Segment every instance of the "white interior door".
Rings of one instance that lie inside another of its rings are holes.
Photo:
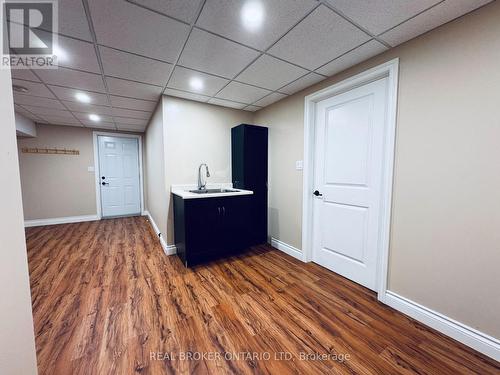
[[[387,78],[376,81],[324,100],[318,103],[316,109],[315,129],[314,174],[315,187],[320,195],[315,196],[313,200],[313,261],[366,287],[376,290],[376,283],[383,170],[387,99]]]
[[[103,136],[98,136],[99,174],[102,217],[108,217],[140,214],[141,210],[140,187],[139,154],[138,139],[134,138]]]

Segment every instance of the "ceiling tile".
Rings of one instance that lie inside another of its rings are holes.
[[[105,47],[100,46],[99,48],[105,75],[137,81],[155,85],[164,86],[172,69],[173,65],[168,63],[158,61]]]
[[[116,130],[116,126],[114,123],[110,122],[100,122],[98,123],[89,121],[85,121],[83,122],[85,126],[86,127],[96,129],[115,130]]]
[[[99,105],[110,105],[106,94],[100,93],[89,92],[87,91],[69,88],[56,86],[49,86],[49,87],[55,94],[58,98],[62,100],[73,101],[78,101],[74,96],[78,93],[84,93],[90,97],[90,104]]]
[[[245,111],[249,111],[254,112],[259,110],[263,108],[262,107],[254,106],[255,105],[251,105],[244,108]]]
[[[77,89],[101,92],[105,93],[105,90],[101,75],[73,70],[60,67],[57,69],[50,69],[40,70],[37,72],[42,80],[47,84],[64,86]]]
[[[374,34],[377,35],[400,23],[442,0],[400,0],[396,1],[392,0],[327,0],[334,8],[342,13],[358,24]]]
[[[113,120],[112,116],[105,115],[101,114],[97,115],[100,117],[100,121],[98,122],[91,121],[89,117],[90,113],[73,112],[74,116],[80,120],[84,123],[89,122],[89,123],[98,124],[102,122],[113,122]]]
[[[114,120],[116,124],[129,125],[143,125],[143,126],[147,125],[148,121],[143,119],[135,119],[131,118],[121,117],[114,116]]]
[[[284,98],[288,96],[280,93],[273,93],[265,97],[254,103],[255,105],[263,107],[267,106]]]
[[[272,90],[275,90],[307,73],[307,70],[300,68],[288,63],[267,55],[262,55],[253,63],[239,75],[235,79],[238,81],[254,85]]]
[[[89,30],[88,23],[84,9],[82,0],[66,0],[62,1],[58,1],[58,11],[59,15],[58,20],[59,33],[90,41],[92,40]]]
[[[147,126],[145,125],[139,125],[121,124],[116,124],[118,130],[121,130],[135,132],[144,132]]]
[[[41,118],[37,116],[25,109],[19,105],[15,104],[15,112],[18,113],[19,113],[30,119],[34,121],[38,121],[42,120]]]
[[[28,90],[27,94],[29,95],[45,97],[51,98],[55,98],[53,94],[41,83],[20,80],[16,79],[12,79],[12,84],[15,85],[21,86],[27,88]]]
[[[204,73],[177,66],[174,70],[167,87],[187,91],[210,96],[214,95],[229,82],[229,80]],[[190,80],[196,80],[202,83],[203,87],[195,90],[190,84]]]
[[[58,58],[58,66],[67,67],[82,70],[100,74],[100,68],[95,51],[94,44],[69,38],[61,36],[59,36],[57,42],[60,49],[66,53],[63,59],[60,55]]]
[[[22,105],[22,107],[38,116],[44,117],[47,116],[55,116],[63,118],[67,118],[74,119],[73,115],[69,111],[65,110],[61,110],[52,108],[36,107],[34,106]]]
[[[116,108],[120,108],[140,110],[147,111],[153,111],[155,108],[157,103],[154,101],[147,101],[138,99],[134,99],[110,95],[111,104]]]
[[[41,97],[26,95],[21,94],[14,92],[14,103],[22,105],[29,105],[41,107],[58,109],[65,110],[65,108],[57,99],[53,99]]]
[[[219,98],[250,104],[270,93],[271,91],[264,89],[251,86],[241,83],[236,82],[232,82],[223,89],[220,93],[216,95]]]
[[[310,73],[279,89],[280,92],[287,94],[292,94],[323,80],[325,78],[318,74],[314,73]]]
[[[94,44],[87,42],[60,35],[57,36],[57,45],[60,51],[61,51],[56,62],[56,65],[62,67],[67,67],[96,73],[100,73],[100,69],[95,51]],[[45,35],[45,38],[50,39],[52,34],[50,34],[39,30],[39,35]]]
[[[64,117],[48,115],[44,115],[43,118],[47,123],[55,125],[63,125],[78,126],[82,126],[82,125],[78,120],[73,117]]]
[[[127,109],[113,108],[111,113],[115,116],[126,117],[137,119],[143,119],[148,120],[151,116],[152,113],[150,112],[131,110]]]
[[[260,54],[258,52],[238,44],[197,29],[194,29],[191,34],[179,61],[179,65],[229,78],[232,78],[248,65],[248,64]]]
[[[90,113],[94,113],[100,115],[112,115],[112,112],[111,107],[98,105],[94,105],[83,103],[67,101],[63,101],[64,104],[69,110],[77,112]]]
[[[107,84],[109,89],[109,92],[113,94],[148,100],[156,100],[162,91],[161,87],[146,84],[130,81],[114,78],[106,77]]]
[[[368,59],[369,58],[379,54],[387,50],[387,47],[386,47],[377,41],[373,40],[343,55],[329,63],[318,69],[317,68],[317,72],[329,76],[331,76],[348,68]]]
[[[40,81],[31,70],[27,69],[11,69],[11,74],[13,79],[19,79],[37,82],[41,82]]]
[[[448,0],[440,4],[421,14],[385,33],[379,37],[394,47],[400,44],[437,27],[490,2],[492,0]]]
[[[300,1],[292,0],[256,1],[220,0],[208,0],[205,5],[201,14],[197,22],[198,26],[228,38],[261,50],[264,50],[286,33],[289,29],[317,5],[317,1],[313,0],[304,0]],[[262,12],[263,18],[261,26],[244,24],[244,15],[246,12],[257,13]]]
[[[178,19],[188,23],[192,22],[201,3],[201,0],[167,0],[169,1],[161,0],[133,0],[134,2],[145,6],[167,15]]]
[[[178,90],[167,88],[164,93],[164,94],[168,96],[172,96],[181,98],[186,99],[203,102],[207,102],[210,97],[208,96],[197,94],[192,93]]]
[[[189,32],[190,26],[121,0],[89,0],[92,18],[98,41],[101,44],[169,62],[175,61]]]
[[[210,104],[227,107],[237,109],[242,109],[247,106],[246,105],[246,104],[239,103],[223,99],[213,98],[208,101],[209,105]]]
[[[321,5],[293,29],[274,46],[269,51],[269,53],[286,60],[307,68],[313,70],[357,46],[370,39],[370,37],[359,29],[323,5]]]

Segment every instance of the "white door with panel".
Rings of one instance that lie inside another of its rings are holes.
[[[132,138],[113,136],[98,136],[99,178],[102,216],[105,217],[136,215],[141,213],[141,199],[139,157],[139,147],[137,138]]]
[[[372,290],[376,290],[377,264],[379,247],[384,156],[384,144],[386,132],[387,84],[387,77],[347,91],[317,103],[315,125],[314,175],[315,188],[313,207],[313,261]]]

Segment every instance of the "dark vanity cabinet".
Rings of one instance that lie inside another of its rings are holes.
[[[244,124],[232,128],[231,135],[232,163],[232,177],[233,187],[237,189],[243,189],[253,191],[251,212],[250,217],[251,245],[255,245],[267,242],[268,198],[268,128],[266,127]]]
[[[188,267],[207,261],[235,254],[247,248],[250,244],[249,224],[251,203],[251,195],[243,195],[220,197],[213,197],[190,199],[185,199],[173,194],[174,204],[174,231],[177,253],[184,265]]]

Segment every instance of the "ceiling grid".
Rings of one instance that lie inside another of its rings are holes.
[[[51,71],[12,71],[14,84],[28,88],[28,92],[14,94],[15,109],[36,121],[64,125],[135,131],[143,132],[161,95],[169,95],[227,107],[255,111],[408,40],[483,6],[492,0],[425,0],[410,3],[381,0],[366,1],[358,0],[172,0],[165,2],[154,0],[65,0],[59,15],[61,46],[65,47],[64,58],[60,58],[60,69]],[[77,93],[86,95],[90,103],[80,103],[75,97]],[[101,118],[95,123],[89,117],[91,113]]]

